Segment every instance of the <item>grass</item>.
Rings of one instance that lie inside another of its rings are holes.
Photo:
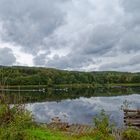
[[[117,84],[110,84],[111,88],[113,86],[118,86],[131,87],[138,87],[136,86],[140,87],[140,83],[121,83]]]
[[[26,139],[31,140],[63,140],[66,138],[59,132],[51,132],[53,131],[42,129],[44,128],[36,127],[38,128],[30,129],[26,130],[28,135],[28,138]]]
[[[42,128],[43,129],[39,128],[34,128],[36,129],[31,129],[27,130],[28,134],[28,138],[26,139],[31,140],[113,140],[115,139],[111,136],[104,137],[99,131],[95,131],[95,133],[88,135],[71,136],[66,136],[61,133],[61,132],[46,130]]]

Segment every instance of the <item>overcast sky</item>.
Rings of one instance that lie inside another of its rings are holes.
[[[130,71],[140,71],[140,0],[0,0],[0,65],[14,65],[37,66],[51,67],[55,68],[73,70],[84,70],[88,71],[101,70]]]

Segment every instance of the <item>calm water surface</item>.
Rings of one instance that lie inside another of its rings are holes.
[[[140,110],[140,94],[132,94],[132,95],[105,97],[89,97],[91,98],[82,97],[75,99],[71,99],[61,100],[60,102],[52,101],[48,101],[40,103],[33,103],[27,104],[27,108],[34,113],[32,114],[34,115],[37,122],[41,122],[43,123],[50,122],[51,118],[58,116],[59,117],[64,121],[66,121],[70,123],[91,124],[92,124],[93,118],[96,114],[100,114],[99,113],[103,108],[109,116],[111,122],[113,122],[118,126],[122,126],[123,124],[123,113],[121,110],[121,106],[127,99],[127,101],[130,105],[131,108],[137,109],[139,108]]]
[[[110,89],[104,88],[92,89],[86,88],[88,89],[80,88],[81,89],[75,88],[77,89],[68,89],[68,91],[55,89],[46,89],[46,92],[42,93],[43,92],[16,92],[18,93],[12,92],[7,92],[4,96],[10,97],[11,103],[16,103],[18,97],[22,98],[25,102],[28,110],[32,111],[33,114],[37,122],[46,123],[50,122],[51,118],[56,117],[60,117],[62,121],[66,121],[70,123],[91,124],[92,124],[93,118],[94,117],[101,112],[103,108],[109,116],[111,122],[113,122],[118,126],[123,126],[123,113],[121,109],[121,107],[126,100],[130,105],[130,108],[139,109],[140,109],[140,88],[118,88]]]

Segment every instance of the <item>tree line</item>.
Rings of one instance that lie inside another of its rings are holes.
[[[115,84],[124,83],[140,83],[140,73],[120,72],[110,71],[96,72],[98,71],[88,72],[70,71],[54,69],[50,68],[34,67],[26,67],[16,66],[8,67],[0,66],[0,85],[4,85],[2,84],[9,85],[45,85],[49,86],[53,85],[72,84],[108,84],[117,83]]]

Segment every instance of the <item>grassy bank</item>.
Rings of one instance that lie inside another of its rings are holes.
[[[46,85],[10,85],[6,86],[8,85],[2,86],[2,88],[20,89],[18,88],[20,87],[22,89],[33,89],[46,88],[44,89],[51,88],[105,88],[103,87],[107,88],[122,87],[140,87],[140,83],[120,83],[104,84],[99,84],[95,83],[97,84],[55,84],[50,86]],[[1,89],[1,86],[0,87]]]

